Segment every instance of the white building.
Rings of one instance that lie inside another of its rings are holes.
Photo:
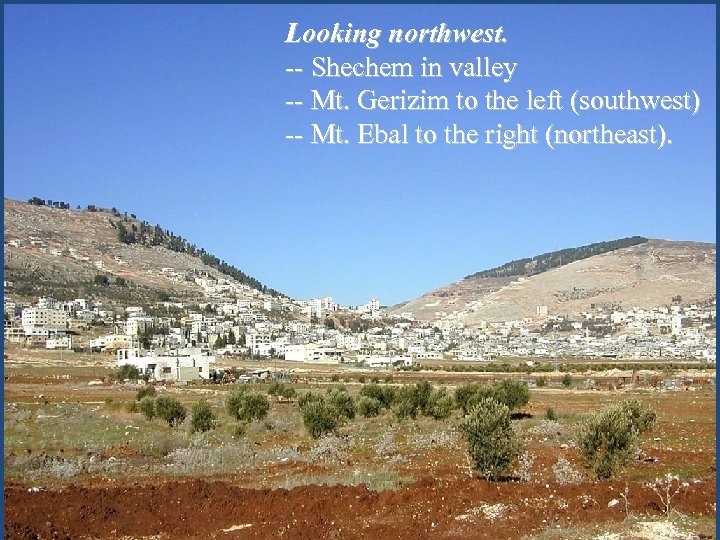
[[[141,356],[136,348],[118,350],[116,354],[118,368],[128,364],[137,368],[143,375],[147,375],[158,381],[165,381],[186,382],[194,380],[209,380],[210,372],[210,364],[215,362],[214,356],[203,354],[198,351],[188,351],[184,354],[157,356],[152,355],[146,356]]]
[[[56,309],[33,307],[23,309],[21,317],[21,324],[26,333],[30,334],[33,330],[42,329],[52,332],[65,331],[67,328],[67,323],[68,319],[67,314],[63,311]]]
[[[306,344],[302,345],[285,345],[285,360],[309,363],[318,363],[337,364],[341,362],[342,351],[336,348],[319,346],[318,344]]]

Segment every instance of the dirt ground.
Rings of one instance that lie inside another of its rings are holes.
[[[291,489],[249,489],[236,486],[231,480],[144,481],[118,485],[74,485],[58,490],[35,490],[21,484],[11,483],[5,485],[5,538],[29,539],[132,538],[194,539],[223,538],[358,538],[379,539],[456,538],[519,539],[550,528],[595,525],[601,531],[607,523],[627,520],[627,513],[657,516],[662,514],[660,498],[643,484],[615,482],[589,483],[568,486],[489,482],[469,477],[453,480],[425,477],[405,488],[395,491],[370,491],[364,486],[304,486]],[[715,517],[715,480],[713,476],[682,491],[672,500],[673,508],[680,513]],[[627,485],[627,510],[622,495]]]
[[[211,449],[258,449],[258,463],[229,464],[221,473],[189,467],[190,473],[173,469],[171,457],[152,457],[139,451],[130,424],[142,432],[171,433],[169,429],[112,406],[133,398],[136,388],[113,385],[90,385],[73,374],[69,379],[49,368],[39,377],[11,369],[5,382],[5,539],[107,539],[138,540],[269,538],[314,539],[422,539],[426,538],[548,540],[566,539],[611,540],[682,540],[715,538],[716,497],[714,392],[709,389],[631,393],[536,389],[518,425],[527,439],[534,458],[531,479],[489,482],[470,472],[463,443],[450,426],[427,419],[396,424],[388,415],[377,419],[355,419],[340,431],[355,444],[340,460],[312,459],[315,442],[304,434],[295,404],[273,403],[270,417],[277,425],[269,432],[262,425],[248,431],[243,446],[231,440],[229,424],[213,436]],[[643,440],[641,457],[613,480],[598,482],[586,477],[576,484],[560,484],[552,468],[561,455],[577,466],[578,456],[566,433],[560,436],[541,430],[546,409],[553,406],[563,425],[570,425],[586,412],[638,394],[658,415],[658,427]],[[121,463],[108,474],[81,474],[68,478],[23,476],[8,465],[45,457],[89,460],[78,445],[67,445],[62,432],[82,433],[84,418],[98,424],[92,436],[107,436],[108,446],[95,453],[96,463]],[[669,473],[679,474],[685,484],[674,482],[670,513],[666,511],[663,488],[648,481]],[[188,405],[203,396],[222,404],[217,388],[186,388],[177,393]],[[382,456],[375,448],[388,428],[395,434],[393,456]],[[660,533],[655,521],[667,519],[667,515],[685,526]],[[280,452],[296,445],[293,459]],[[186,437],[178,451],[184,451],[190,440]],[[202,457],[205,446],[193,449]],[[15,417],[9,424],[8,411]]]

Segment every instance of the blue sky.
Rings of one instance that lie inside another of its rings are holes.
[[[112,206],[169,229],[295,299],[332,295],[340,303],[355,305],[374,297],[392,305],[503,262],[557,249],[635,235],[659,238],[716,242],[715,5],[566,6],[308,5],[155,5],[6,5],[4,55],[4,196],[24,200],[34,196],[82,205]],[[588,128],[603,122],[614,129],[641,129],[662,123],[674,143],[661,150],[648,146],[565,146],[553,151],[542,144],[506,150],[494,145],[311,145],[312,124],[339,123],[355,139],[358,123],[378,123],[391,129],[404,123],[438,131],[451,123],[481,131],[501,123],[506,126]],[[389,95],[403,90],[453,96],[458,92],[481,97],[491,89],[524,97],[527,91],[610,95],[629,90],[637,95],[675,95],[694,90],[702,97],[700,113],[607,111],[576,116],[567,109],[559,111],[360,111],[353,98],[365,88]],[[312,78],[312,63],[315,56],[330,56],[336,61],[407,61],[416,66],[423,57],[446,66],[445,77],[433,79]],[[387,44],[389,28],[431,28],[443,22],[456,28],[505,28],[506,44]],[[369,49],[361,44],[284,44],[290,22],[316,29],[348,24],[384,30],[379,48]],[[484,78],[454,78],[446,63],[478,58],[519,63],[510,84]],[[349,97],[349,111],[309,111],[310,91],[336,89]],[[305,67],[303,74],[286,74],[285,67]],[[285,140],[287,134],[305,134],[303,142]],[[304,107],[286,107],[287,100],[304,100]]]

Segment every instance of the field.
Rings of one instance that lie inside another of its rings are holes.
[[[610,391],[605,383],[590,391],[582,386],[583,374],[575,374],[573,388],[533,387],[530,400],[511,423],[529,446],[507,477],[487,482],[472,468],[458,424],[462,414],[457,408],[446,421],[423,416],[398,420],[391,410],[373,418],[356,417],[341,424],[335,434],[313,439],[306,431],[296,399],[271,398],[269,415],[237,432],[237,422],[224,411],[224,399],[235,385],[173,386],[158,388],[158,395],[174,396],[189,408],[201,399],[207,400],[219,420],[214,430],[192,435],[188,420],[176,427],[127,410],[140,387],[134,383],[109,383],[105,377],[111,373],[107,360],[90,357],[62,358],[44,353],[5,362],[4,411],[5,538],[153,538],[424,538],[593,539],[597,540],[715,538],[715,387],[703,382],[673,388],[627,385]],[[639,457],[610,480],[599,481],[581,465],[574,431],[584,414],[633,397],[658,414],[654,428],[642,436]],[[397,388],[427,378],[436,387],[446,386],[450,394],[462,382],[504,378],[503,374],[420,372],[372,372],[326,367],[298,374],[293,385],[298,395],[342,385],[354,396],[370,381]],[[253,384],[251,388],[267,394],[268,384]],[[557,418],[548,421],[548,408]]]

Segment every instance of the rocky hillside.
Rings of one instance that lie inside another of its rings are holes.
[[[495,277],[497,273],[479,273],[390,309],[394,313],[412,313],[416,319],[431,321],[451,317],[474,327],[482,321],[506,321],[529,317],[538,318],[538,306],[547,306],[547,315],[574,314],[589,310],[592,306],[615,305],[627,309],[634,307],[649,308],[671,304],[674,298],[680,297],[683,303],[701,303],[715,297],[716,255],[716,244],[659,240],[650,240],[584,258],[532,275]]]
[[[76,210],[32,204],[4,199],[4,257],[5,279],[14,283],[9,292],[17,296],[36,297],[50,292],[54,297],[103,296],[113,297],[138,296],[145,300],[154,296],[184,299],[203,298],[203,291],[194,281],[194,276],[207,276],[217,278],[232,278],[252,289],[247,291],[249,296],[278,293],[267,289],[257,280],[244,274],[160,227],[146,224],[132,216],[126,216],[116,211],[97,209]],[[146,241],[138,233],[146,229],[153,233],[153,238]],[[107,276],[107,282],[98,281],[98,276]],[[131,236],[137,230],[137,237]]]

